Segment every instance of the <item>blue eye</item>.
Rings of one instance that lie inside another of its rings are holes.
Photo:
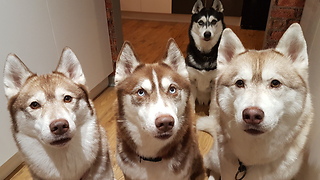
[[[169,93],[173,94],[176,93],[176,88],[174,86],[170,86],[169,89]]]
[[[141,96],[145,96],[146,93],[144,89],[139,89],[137,92],[138,95]]]

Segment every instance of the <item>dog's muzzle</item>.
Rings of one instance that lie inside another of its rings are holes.
[[[67,144],[71,139],[68,135],[67,135],[69,131],[69,124],[67,120],[63,119],[57,119],[50,123],[49,127],[51,132],[55,137],[55,140],[50,143],[51,145],[58,146],[63,146]]]
[[[167,139],[171,137],[173,132],[172,131],[172,130],[174,126],[174,118],[170,115],[162,115],[158,117],[157,117],[155,121],[155,125],[158,131],[156,137],[160,139]]]
[[[252,135],[258,135],[264,133],[264,131],[260,130],[260,128],[259,124],[263,121],[264,117],[264,113],[260,108],[256,107],[250,107],[243,110],[242,114],[242,118],[245,123],[246,123],[246,127],[244,131]]]
[[[204,33],[204,39],[205,41],[209,41],[211,38],[211,32],[207,31]]]

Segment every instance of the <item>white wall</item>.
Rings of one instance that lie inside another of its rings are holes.
[[[134,11],[139,12],[158,13],[171,13],[172,0],[120,0],[121,6],[121,10],[124,11]]]
[[[93,1],[83,0],[30,0],[26,1],[16,0],[0,0],[0,71],[3,71],[5,60],[8,53],[16,53],[32,71],[41,74],[48,73],[56,68],[62,49],[66,46],[71,47],[76,54],[82,65],[87,80],[87,84],[90,90],[104,82],[102,86],[107,87],[106,78],[112,71],[112,64],[108,32],[106,21],[105,7],[104,0],[97,0]],[[17,153],[17,149],[11,134],[11,122],[7,108],[7,101],[4,94],[3,80],[0,80],[0,112],[1,116],[0,123],[0,142],[1,146],[0,151],[0,179],[2,179],[12,167],[8,167],[7,160]]]
[[[310,144],[311,148],[311,152],[308,165],[312,165],[309,168],[309,173],[304,175],[305,180],[320,180],[320,122],[318,117],[320,117],[320,48],[319,50],[320,44],[320,0],[307,0],[304,8],[303,15],[301,21],[301,25],[307,42],[309,59],[309,78],[312,97],[313,102],[315,111],[314,122]]]

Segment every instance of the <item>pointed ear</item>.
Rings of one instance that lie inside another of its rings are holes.
[[[221,13],[224,11],[223,6],[220,0],[213,0],[212,8],[218,12],[222,12]]]
[[[26,81],[30,76],[34,75],[25,65],[15,54],[9,54],[6,61],[4,71],[4,84],[5,94],[8,99],[9,99],[18,94],[22,87]]]
[[[85,85],[86,80],[82,70],[81,65],[79,61],[74,53],[69,47],[65,47],[62,52],[62,54],[58,65],[56,69],[56,71],[61,73],[65,75],[65,76],[69,78],[77,84],[80,84]]]
[[[122,81],[130,75],[131,75],[138,65],[140,65],[140,63],[136,56],[130,43],[126,41],[123,45],[121,50],[120,51],[116,65],[115,79],[115,83],[116,85]]]
[[[226,28],[223,32],[220,44],[218,50],[217,67],[220,68],[227,64],[231,61],[234,56],[245,51],[245,49],[240,40],[232,30],[228,28]]]
[[[294,23],[288,28],[279,41],[278,45],[276,46],[275,50],[283,54],[291,59],[296,67],[303,68],[307,68],[308,66],[308,60],[307,47],[305,39],[303,35],[302,29],[298,23]]]
[[[192,14],[196,14],[200,12],[204,7],[202,1],[201,0],[197,0],[193,7],[192,12]]]
[[[188,72],[186,68],[185,59],[182,53],[174,40],[175,39],[170,38],[168,41],[167,46],[167,50],[166,55],[163,61],[163,62],[171,67],[171,68],[182,76],[188,78]]]

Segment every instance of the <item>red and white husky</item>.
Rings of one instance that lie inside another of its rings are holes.
[[[85,78],[78,60],[74,53],[69,48],[65,48],[62,53],[61,59],[57,68],[53,73],[39,76],[31,72],[16,55],[10,54],[7,58],[4,71],[4,77],[5,93],[8,99],[8,108],[11,114],[12,120],[12,130],[15,141],[27,164],[32,175],[33,179],[68,179],[73,180],[86,179],[114,179],[108,152],[107,140],[103,128],[98,125],[96,116],[93,104],[88,97],[88,93],[85,86]]]
[[[204,171],[192,121],[193,117],[193,111],[190,98],[190,84],[183,55],[172,38],[168,42],[166,55],[163,60],[158,63],[152,64],[144,64],[139,61],[132,49],[131,45],[127,41],[123,46],[117,63],[115,79],[117,89],[118,103],[118,112],[117,127],[118,129],[117,156],[118,163],[127,179],[154,180],[158,179],[173,180],[181,180],[203,178]]]

